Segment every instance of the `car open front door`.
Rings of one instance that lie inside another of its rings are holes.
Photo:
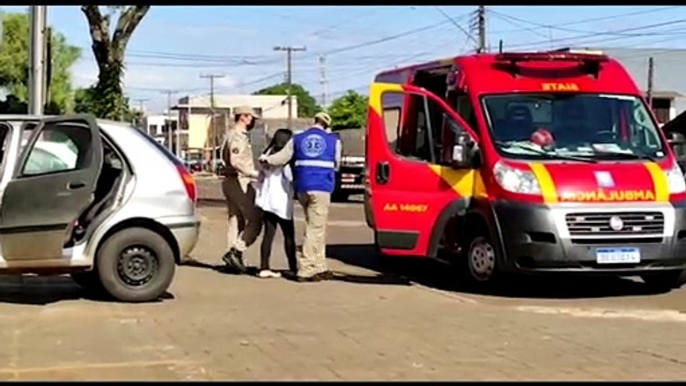
[[[473,130],[441,99],[424,89],[406,85],[374,83],[370,90],[367,129],[366,153],[367,165],[365,201],[367,221],[374,228],[377,247],[384,253],[394,255],[433,256],[448,217],[446,213],[459,213],[469,205],[469,198],[473,196],[476,170],[463,164],[458,165],[446,158],[446,154],[459,158],[459,154],[455,153],[457,138],[470,140],[469,146],[476,147],[476,137]]]
[[[92,202],[96,183],[102,166],[103,154],[98,125],[91,115],[75,115],[42,120],[32,131],[22,133],[22,138],[28,138],[19,154],[11,180],[5,188],[0,206],[0,246],[3,258],[8,262],[19,260],[43,260],[58,259],[63,256],[63,246],[69,240],[75,221]]]

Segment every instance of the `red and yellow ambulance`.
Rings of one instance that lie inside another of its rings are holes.
[[[382,254],[427,257],[450,260],[474,284],[489,285],[506,273],[595,273],[626,276],[640,275],[646,283],[666,290],[686,282],[686,182],[672,152],[640,90],[619,62],[601,53],[562,50],[549,52],[474,54],[379,73],[370,89],[366,148],[365,209],[369,226],[374,229],[376,244]]]

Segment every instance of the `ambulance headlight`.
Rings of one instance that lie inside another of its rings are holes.
[[[665,172],[668,185],[669,193],[672,194],[677,194],[681,193],[686,192],[686,183],[683,172],[680,168],[678,164],[674,164],[672,168],[666,171]]]
[[[510,192],[525,194],[540,194],[541,192],[539,183],[535,176],[532,172],[516,169],[506,165],[499,161],[494,168],[494,173],[497,183],[504,189]]]

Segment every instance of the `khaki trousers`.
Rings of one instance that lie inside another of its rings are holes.
[[[298,198],[304,209],[306,223],[304,240],[302,248],[302,252],[297,260],[298,271],[297,275],[301,277],[310,277],[327,271],[326,254],[326,225],[328,216],[330,201],[330,194],[321,192],[312,192],[308,193],[299,193]]]
[[[228,214],[227,250],[234,248],[240,252],[243,252],[255,242],[261,231],[262,227],[262,214],[260,208],[255,205],[255,191],[251,184],[247,183],[241,183],[237,177],[226,177],[223,182],[222,187],[227,204]]]

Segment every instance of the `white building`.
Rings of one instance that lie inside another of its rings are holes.
[[[143,130],[154,138],[160,143],[168,147],[168,139],[169,127],[171,127],[173,134],[178,126],[178,112],[172,111],[169,117],[165,114],[159,115],[151,115],[143,117]]]
[[[187,149],[193,152],[200,152],[209,151],[223,135],[224,130],[233,123],[233,112],[235,108],[246,105],[252,107],[256,114],[267,120],[288,119],[288,104],[286,95],[225,95],[217,94],[214,98],[214,108],[215,116],[214,125],[212,125],[211,100],[209,96],[189,96],[179,99],[178,104],[171,109],[178,111],[179,125],[182,130],[182,149]],[[297,98],[292,95],[292,117],[296,120],[298,108]],[[211,131],[215,132],[215,140],[212,139]],[[185,142],[187,146],[183,146]]]

